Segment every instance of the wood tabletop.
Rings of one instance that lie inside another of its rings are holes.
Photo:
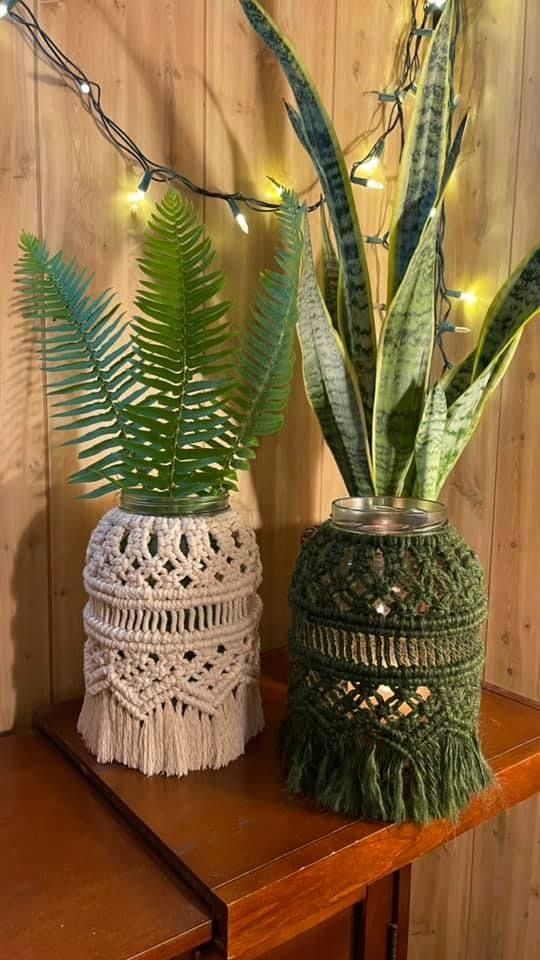
[[[171,960],[180,954],[211,939],[211,924],[208,912],[182,882],[139,837],[48,741],[37,733],[0,737],[0,955],[8,960],[164,960]]]
[[[41,728],[67,754],[211,906],[218,923],[218,939],[229,960],[249,960],[361,899],[368,884],[406,865],[452,837],[479,824],[540,790],[540,709],[488,689],[483,693],[481,728],[485,752],[496,774],[496,783],[468,807],[457,825],[442,820],[425,827],[357,821],[316,809],[309,801],[290,797],[285,790],[276,747],[276,734],[285,706],[285,687],[282,681],[282,658],[269,657],[263,687],[267,726],[265,732],[248,746],[245,756],[223,770],[195,773],[183,779],[160,777],[147,778],[119,765],[101,765],[86,751],[76,731],[77,702],[49,708],[38,718]]]

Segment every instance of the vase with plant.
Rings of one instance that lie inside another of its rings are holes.
[[[138,312],[128,329],[110,290],[93,299],[88,292],[91,278],[60,252],[52,256],[37,238],[23,233],[16,277],[23,316],[36,323],[61,429],[76,430],[83,465],[69,480],[84,485],[84,498],[120,491],[120,504],[107,512],[90,538],[84,574],[88,600],[84,613],[85,641],[84,664],[86,693],[78,727],[90,750],[103,762],[116,760],[149,774],[164,772],[179,776],[196,769],[222,766],[241,754],[248,739],[261,731],[263,720],[258,684],[261,563],[254,533],[227,502],[239,469],[248,468],[260,439],[281,428],[291,379],[302,247],[303,210],[293,193],[285,193],[279,215],[281,239],[275,268],[263,273],[253,312],[237,336],[227,315],[231,304],[218,298],[224,283],[222,272],[213,268],[214,248],[191,205],[172,189],[152,211],[139,265],[142,275],[135,303]]]
[[[383,819],[425,821],[444,816],[456,817],[471,796],[489,783],[491,775],[480,745],[478,723],[484,653],[481,629],[487,607],[482,572],[477,558],[450,524],[437,497],[474,432],[487,402],[507,370],[526,326],[540,308],[540,250],[537,246],[519,265],[488,308],[476,346],[457,366],[437,372],[433,350],[450,324],[440,322],[438,287],[442,235],[440,227],[445,191],[459,155],[466,124],[463,119],[452,140],[454,60],[459,10],[456,0],[433,6],[434,30],[424,62],[400,166],[390,227],[386,317],[377,337],[364,245],[346,163],[330,118],[296,52],[257,0],[239,0],[253,27],[279,60],[296,98],[298,109],[285,105],[294,131],[312,160],[319,178],[332,229],[323,217],[323,278],[317,281],[306,219],[304,265],[299,301],[299,329],[307,394],[350,494],[333,505],[332,517],[302,547],[291,585],[292,625],[288,708],[281,738],[290,789],[308,794],[337,811]]]

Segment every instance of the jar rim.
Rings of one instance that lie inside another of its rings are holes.
[[[333,525],[350,532],[380,536],[391,535],[418,535],[427,534],[443,528],[448,524],[447,507],[438,501],[409,497],[371,496],[369,497],[347,497],[334,500],[332,506],[331,521]]]
[[[127,513],[161,517],[214,515],[226,511],[229,507],[229,497],[227,493],[169,497],[156,493],[140,490],[123,490],[121,494],[119,508]]]

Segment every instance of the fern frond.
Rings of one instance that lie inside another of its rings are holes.
[[[283,424],[294,364],[294,338],[297,319],[297,305],[302,262],[304,209],[293,192],[285,191],[278,215],[281,229],[281,245],[275,259],[277,268],[263,272],[261,276],[261,287],[256,296],[255,305],[240,337],[237,386],[229,407],[236,426],[225,471],[228,484],[233,486],[235,470],[247,468],[261,437],[277,432]]]
[[[232,349],[229,322],[224,318],[230,307],[229,301],[213,301],[225,284],[222,272],[209,270],[215,255],[213,247],[191,204],[174,190],[169,190],[150,218],[144,252],[139,264],[144,277],[139,286],[135,305],[140,312],[132,324],[133,374],[146,392],[128,411],[133,439],[132,448],[138,485],[148,487],[169,497],[204,492],[216,485],[216,468],[223,449],[215,443],[228,432],[229,420],[224,413],[224,400],[230,387]]]
[[[124,409],[125,403],[136,396],[129,365],[129,349],[122,342],[125,325],[112,293],[108,290],[94,300],[87,292],[93,278],[78,267],[75,261],[66,262],[61,251],[52,256],[45,245],[31,234],[23,233],[20,245],[22,252],[16,267],[16,283],[22,315],[33,324],[41,336],[40,346],[45,370],[52,380],[48,393],[59,398],[54,405],[56,419],[69,419],[69,423],[63,423],[56,429],[81,431],[75,441],[82,445],[81,455],[88,451],[88,444],[98,439],[100,459],[91,466],[96,473],[94,479],[104,479],[107,485],[116,488],[121,484],[114,468],[116,462],[124,458],[127,441],[127,427]]]

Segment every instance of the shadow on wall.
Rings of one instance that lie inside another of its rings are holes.
[[[6,618],[6,633],[3,645],[5,659],[0,682],[5,694],[2,698],[2,726],[7,728],[31,725],[33,708],[50,702],[51,696],[50,626],[48,588],[47,525],[46,511],[42,506],[36,512],[18,539],[14,551],[9,588],[9,619]],[[16,503],[17,490],[3,488],[2,501],[8,508]]]

